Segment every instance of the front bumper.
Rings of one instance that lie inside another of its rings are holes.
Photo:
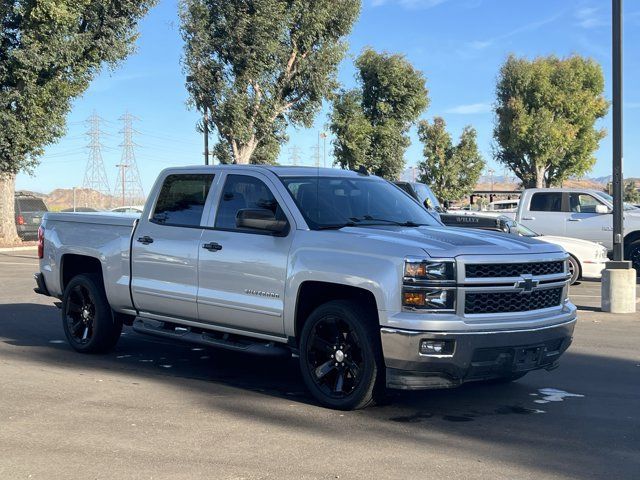
[[[392,388],[413,390],[435,388],[448,388],[457,386],[465,382],[496,378],[515,373],[539,369],[552,369],[557,366],[559,358],[571,343],[576,319],[574,310],[560,323],[549,326],[507,331],[478,331],[432,332],[405,330],[383,327],[381,331],[382,346],[387,370],[387,387]],[[435,340],[455,340],[455,347],[452,355],[424,355],[419,353],[420,342],[424,339]]]
[[[581,274],[582,278],[595,279],[600,279],[602,272],[606,266],[606,262],[597,260],[593,260],[591,261],[581,263]]]

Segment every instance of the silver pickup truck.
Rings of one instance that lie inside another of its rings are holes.
[[[46,213],[39,232],[40,272],[36,274],[37,292],[61,299],[63,329],[71,346],[79,352],[104,352],[114,347],[125,324],[142,333],[265,355],[294,354],[299,360],[305,383],[317,400],[325,406],[341,409],[362,408],[384,395],[385,388],[414,389],[453,387],[468,381],[511,381],[534,369],[553,369],[571,342],[577,310],[567,299],[567,254],[560,247],[528,238],[445,227],[400,188],[376,176],[334,169],[227,165],[212,167],[171,168],[161,172],[140,217],[115,214]]]

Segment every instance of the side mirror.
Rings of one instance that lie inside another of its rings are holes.
[[[275,234],[284,234],[288,228],[288,223],[286,219],[277,219],[275,215],[272,211],[267,209],[256,208],[254,209],[242,209],[238,211],[236,218],[236,225],[238,228],[260,230],[274,233]]]
[[[610,209],[606,206],[601,204],[597,205],[596,204],[595,211],[598,214],[606,214],[611,213]]]

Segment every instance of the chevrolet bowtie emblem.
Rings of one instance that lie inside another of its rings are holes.
[[[524,277],[521,281],[516,282],[514,286],[516,289],[520,290],[520,293],[525,294],[529,294],[533,292],[534,288],[538,286],[539,282],[538,280],[535,280],[530,277]]]

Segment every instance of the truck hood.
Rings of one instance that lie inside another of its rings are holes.
[[[562,248],[552,243],[542,242],[532,238],[516,236],[504,233],[464,228],[435,226],[415,227],[385,226],[369,226],[365,227],[344,227],[341,232],[375,240],[422,249],[432,257],[453,257],[461,255],[503,254],[507,255],[522,254],[538,254],[564,252]]]

